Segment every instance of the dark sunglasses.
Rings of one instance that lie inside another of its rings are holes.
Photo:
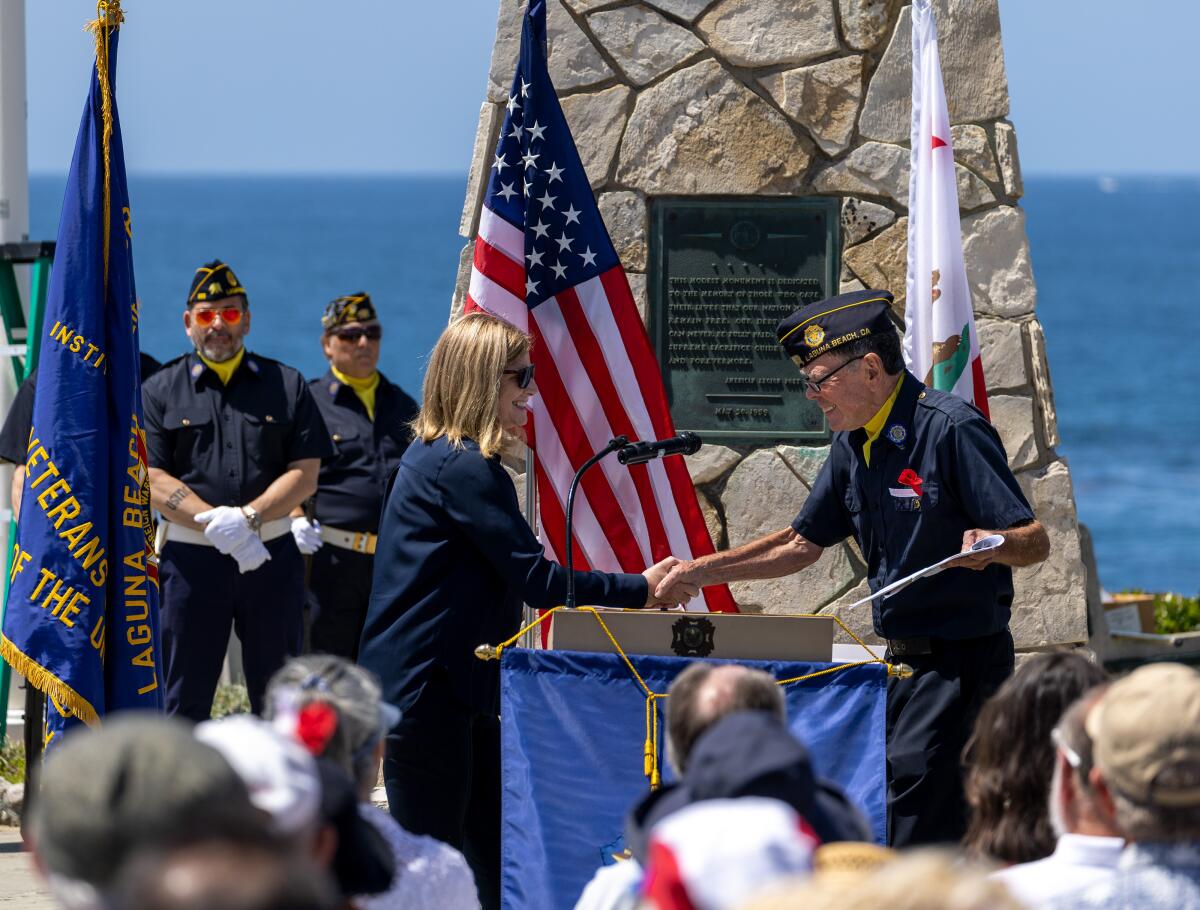
[[[517,377],[516,381],[520,389],[524,389],[528,388],[534,377],[535,368],[533,363],[518,369],[507,369],[502,372],[505,374],[512,374]]]
[[[364,337],[371,341],[379,341],[382,336],[382,330],[381,326],[376,325],[364,327],[351,327],[338,329],[333,332],[339,339],[354,344]]]
[[[226,307],[217,309],[196,309],[192,311],[192,317],[198,326],[206,328],[212,326],[218,316],[225,325],[236,325],[241,322],[243,314],[242,308],[237,307]]]
[[[811,379],[801,371],[800,376],[806,391],[810,391],[814,394],[820,393],[822,384],[826,382],[838,372],[846,366],[855,361],[862,359],[865,355],[861,355],[849,359],[825,375],[817,379]]]

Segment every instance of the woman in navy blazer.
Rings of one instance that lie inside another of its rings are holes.
[[[500,758],[498,710],[499,672],[497,664],[476,659],[475,646],[505,640],[518,630],[523,602],[540,609],[564,603],[568,571],[548,558],[520,512],[515,488],[499,457],[504,434],[519,432],[527,420],[526,402],[535,394],[529,336],[501,320],[476,312],[449,325],[434,348],[425,377],[423,407],[414,424],[415,438],[404,454],[382,516],[371,595],[360,651],[360,663],[381,677],[385,698],[405,714],[388,738],[383,771],[391,813],[409,832],[430,835],[463,850],[475,873],[484,907],[499,905]],[[579,603],[624,607],[649,606],[657,584],[676,561],[672,557],[639,574],[573,573]]]

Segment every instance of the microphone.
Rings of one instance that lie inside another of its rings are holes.
[[[688,455],[696,453],[702,445],[702,439],[694,433],[684,432],[677,436],[658,441],[633,443],[620,448],[617,452],[618,461],[624,465],[641,464],[662,457],[679,454]]]

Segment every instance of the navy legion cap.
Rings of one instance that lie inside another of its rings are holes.
[[[825,353],[869,335],[884,332],[894,332],[895,328],[889,314],[894,297],[890,292],[878,290],[863,290],[840,295],[802,307],[781,321],[776,328],[777,337],[786,352],[799,366],[803,366]]]

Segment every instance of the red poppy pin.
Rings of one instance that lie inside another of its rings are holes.
[[[299,740],[311,754],[320,757],[337,729],[338,718],[336,711],[328,704],[314,700],[300,709],[297,719],[296,735]]]
[[[904,486],[911,488],[918,497],[922,495],[922,488],[923,480],[910,468],[906,468],[900,474],[898,478],[898,483]]]

